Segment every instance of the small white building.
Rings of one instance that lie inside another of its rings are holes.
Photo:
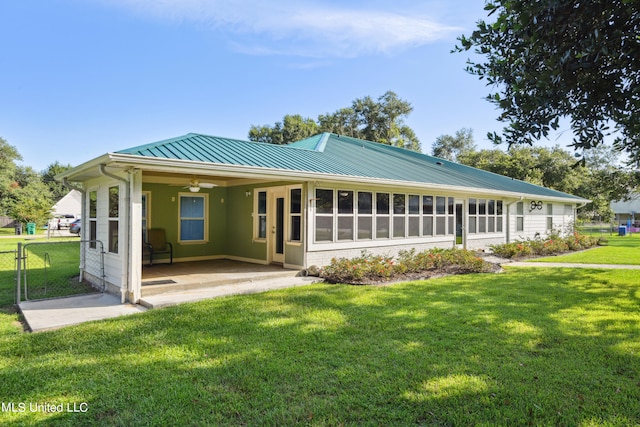
[[[615,215],[615,220],[618,225],[627,225],[631,224],[632,228],[630,231],[636,232],[640,232],[640,194],[633,194],[629,201],[613,201],[610,206]]]
[[[73,189],[58,201],[52,208],[53,219],[50,223],[50,226],[56,226],[59,222],[65,227],[75,220],[81,217],[82,207],[82,194],[80,191]]]

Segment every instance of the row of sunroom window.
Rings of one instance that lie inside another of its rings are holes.
[[[463,224],[455,220],[455,197],[415,194],[326,189],[315,189],[315,241],[319,242],[424,237],[453,235],[456,230],[456,224]],[[503,204],[502,200],[470,198],[468,202],[468,233],[486,233],[503,232]]]

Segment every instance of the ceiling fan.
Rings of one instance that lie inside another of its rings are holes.
[[[188,188],[190,192],[199,192],[201,187],[202,188],[212,188],[217,186],[217,184],[202,182],[201,182],[195,178],[190,181],[189,185],[188,185],[182,188]]]

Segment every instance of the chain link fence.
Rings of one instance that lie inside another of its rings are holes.
[[[15,303],[16,297],[16,282],[17,248],[16,250],[6,251],[0,251],[0,307],[10,306]]]
[[[68,241],[66,242],[38,242],[23,244],[18,244],[17,257],[21,260],[17,267],[17,297],[21,300],[28,300],[45,299],[104,291],[104,254],[102,243],[98,241]],[[80,245],[86,245],[92,250],[83,251],[81,256]],[[91,272],[91,283],[85,276],[85,272]]]

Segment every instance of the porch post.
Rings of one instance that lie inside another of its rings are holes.
[[[128,222],[127,227],[130,232],[128,256],[128,275],[129,291],[127,297],[130,303],[137,303],[141,297],[142,265],[142,172],[139,170],[134,170],[130,172],[130,178],[129,182],[130,188],[130,214],[127,220]]]

